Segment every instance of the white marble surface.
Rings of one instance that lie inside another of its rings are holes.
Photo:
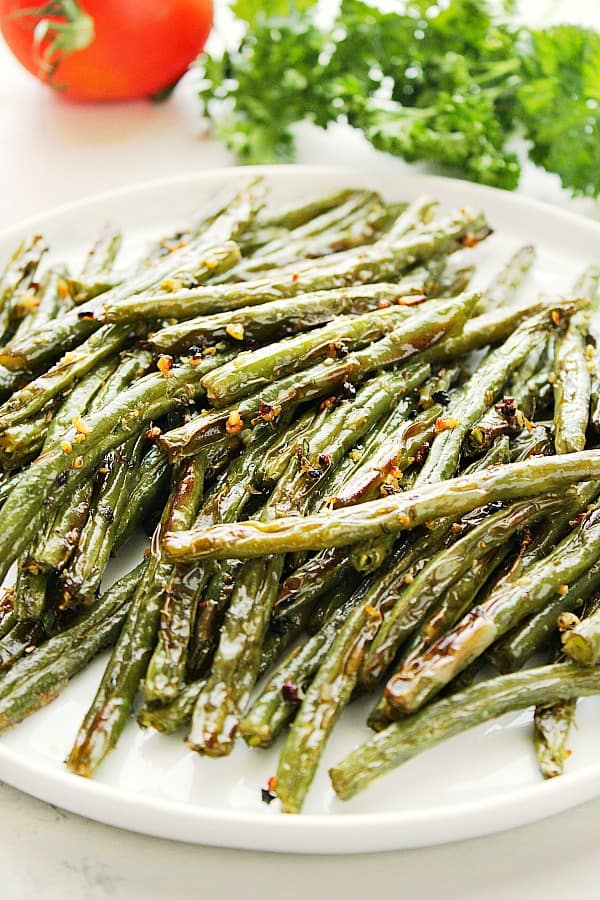
[[[58,810],[0,784],[0,899],[5,900],[65,900],[136,900],[209,894],[218,900],[324,897],[352,900],[382,891],[415,900],[437,896],[467,900],[511,898],[597,898],[600,866],[597,849],[600,799],[536,825],[479,840],[415,851],[347,857],[298,857],[201,848],[129,834]],[[225,150],[202,132],[190,80],[182,84],[170,102],[157,108],[144,103],[110,107],[69,105],[51,96],[15,64],[0,43],[0,227],[80,196],[141,180],[232,163]],[[391,175],[408,169],[402,163],[377,156],[357,137],[340,128],[326,135],[306,128],[299,135],[299,162],[386,166]],[[541,22],[568,17],[600,26],[599,0],[527,0],[527,12]],[[600,218],[600,206],[589,201],[571,201],[559,188],[555,179],[527,169],[520,189],[525,193]]]

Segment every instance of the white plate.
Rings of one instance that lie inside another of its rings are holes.
[[[70,774],[62,764],[82,716],[94,694],[106,658],[98,660],[72,682],[58,700],[0,738],[0,778],[30,794],[90,818],[143,833],[199,843],[286,852],[343,853],[421,846],[481,835],[533,821],[572,806],[600,793],[600,699],[585,699],[578,706],[578,726],[571,737],[572,754],[563,777],[544,783],[538,773],[531,745],[531,712],[511,714],[453,739],[411,761],[347,804],[337,801],[328,783],[327,768],[370,734],[364,723],[369,703],[353,704],[332,737],[302,816],[285,816],[261,802],[260,791],[276,768],[277,751],[248,750],[241,742],[231,757],[221,760],[202,759],[187,750],[178,736],[167,737],[129,725],[117,747],[91,782]],[[424,192],[440,199],[444,209],[469,204],[483,209],[497,233],[471,255],[488,273],[520,244],[534,240],[539,249],[539,260],[524,290],[566,290],[583,266],[598,259],[600,225],[514,195],[453,180],[418,176],[396,178],[351,170],[299,167],[274,167],[261,170],[271,186],[274,201],[326,192],[338,186],[363,185],[380,190],[388,200],[411,199]],[[0,235],[0,258],[4,257],[19,236],[38,229],[48,237],[55,257],[78,261],[104,221],[110,220],[124,227],[129,249],[139,249],[145,240],[188,220],[201,208],[204,198],[222,184],[248,176],[251,172],[231,169],[153,182],[88,199],[28,221]],[[123,572],[128,562],[122,558],[112,565]]]

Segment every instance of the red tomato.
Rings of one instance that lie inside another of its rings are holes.
[[[121,100],[150,96],[171,85],[182,75],[204,46],[212,25],[212,0],[76,0],[55,0],[49,3],[38,0],[0,0],[0,28],[12,52],[30,72],[71,98],[82,100]]]

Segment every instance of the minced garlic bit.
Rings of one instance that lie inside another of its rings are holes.
[[[244,336],[244,327],[242,323],[231,323],[226,326],[225,332],[231,337],[236,340],[243,340]]]
[[[435,433],[438,434],[446,430],[451,430],[459,426],[460,424],[459,420],[452,416],[448,416],[444,417],[441,417],[436,420],[435,427]]]
[[[73,460],[72,467],[74,469],[79,469],[83,467],[83,463],[84,461],[82,456],[78,456]]]
[[[16,306],[18,310],[23,312],[26,314],[34,312],[40,306],[40,300],[31,293],[27,292],[22,294]]]
[[[562,612],[557,619],[557,626],[560,632],[568,631],[580,624],[580,620],[578,616],[571,612]]]
[[[91,428],[89,426],[80,415],[75,415],[72,420],[72,425],[74,426],[78,433],[85,435],[89,434],[91,432]]]
[[[163,281],[160,286],[162,290],[169,292],[173,292],[181,289],[184,287],[184,283],[181,279],[173,278],[168,278]]]
[[[62,440],[60,445],[63,452],[67,454],[71,453],[73,448],[71,442],[64,440]]]
[[[239,432],[244,427],[244,423],[238,411],[232,411],[229,416],[226,423],[226,432],[229,434],[234,434]]]
[[[562,584],[558,587],[557,592],[560,596],[564,596],[568,593],[569,587],[567,584]]]
[[[353,462],[358,462],[363,458],[363,454],[358,448],[354,448],[350,450],[348,455]]]
[[[366,604],[364,608],[364,612],[371,618],[375,620],[382,620],[382,613],[370,604]]]
[[[165,354],[161,354],[158,359],[157,363],[157,367],[161,373],[166,377],[169,377],[173,366],[173,357]]]
[[[79,433],[74,437],[73,442],[75,444],[80,444],[85,442],[87,437],[87,435],[83,433]]]

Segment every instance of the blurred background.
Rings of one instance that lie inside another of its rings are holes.
[[[195,67],[183,77],[167,100],[157,104],[146,100],[117,103],[90,103],[69,101],[38,81],[23,68],[0,39],[0,154],[3,164],[0,170],[0,225],[9,225],[14,221],[84,195],[139,181],[236,163],[236,156],[211,130],[211,124],[204,119],[197,89],[202,85],[202,68]],[[386,153],[376,153],[361,129],[331,123],[326,131],[307,122],[292,125],[296,143],[295,159],[301,163],[311,163],[386,167],[395,172],[406,171],[406,163]],[[547,29],[559,23],[569,22],[600,30],[600,3],[596,0],[522,0],[510,17],[511,23],[526,22],[532,29]],[[223,0],[216,0],[214,29],[206,48],[217,59],[225,45],[235,50],[246,27]],[[525,162],[519,188],[529,195],[553,202],[570,202],[570,193],[561,189],[558,177],[546,173]],[[250,17],[293,8],[293,4],[273,2],[262,4],[241,0],[235,8]],[[328,23],[334,18],[339,4],[325,0],[309,11],[311,22]],[[598,217],[598,205],[594,201],[578,199],[573,208]],[[508,146],[525,159],[524,144],[517,128]],[[262,83],[267,96],[273,68],[268,69]],[[439,171],[439,165],[417,163],[418,168]],[[482,8],[481,2],[454,4],[469,10],[469,6]],[[400,10],[404,4],[388,2],[385,9]],[[596,163],[600,152],[600,133],[596,130]],[[266,96],[265,109],[269,114],[272,98]],[[263,160],[256,154],[257,161],[268,161],[268,147]],[[14,4],[4,0],[5,8]],[[26,0],[20,6],[32,6]]]

